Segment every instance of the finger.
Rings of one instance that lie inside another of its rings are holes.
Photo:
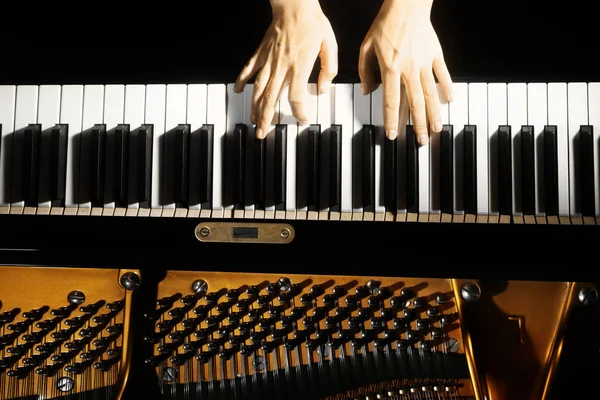
[[[258,122],[255,134],[257,139],[264,139],[273,123],[276,106],[278,102],[280,93],[281,93],[286,75],[284,71],[280,69],[276,69],[264,91],[262,96],[257,120]]]
[[[258,113],[259,111],[260,102],[267,84],[269,83],[271,71],[271,57],[269,54],[267,61],[263,67],[258,74],[256,80],[255,78],[251,106],[251,124],[257,124],[259,119]]]
[[[401,91],[401,81],[399,72],[389,69],[384,69],[382,76],[383,101],[384,127],[387,139],[394,140],[397,136],[398,132],[400,111]]]
[[[318,80],[319,95],[325,93],[329,88],[338,71],[338,48],[335,36],[332,31],[322,43],[319,55],[321,62],[321,69]]]
[[[248,62],[237,77],[234,87],[234,91],[237,93],[241,93],[243,90],[247,82],[251,77],[255,75],[258,70],[265,64],[268,52],[263,50],[264,46],[261,44],[253,56]]]
[[[448,102],[453,101],[453,83],[449,72],[446,64],[443,57],[441,55],[434,59],[433,66],[434,71],[441,85],[444,96]]]
[[[370,41],[365,41],[361,46],[359,57],[359,62],[358,69],[361,82],[361,90],[364,96],[365,95],[377,89],[378,85],[376,82],[375,66],[376,56],[374,47]]]
[[[411,120],[418,142],[422,145],[428,144],[429,140],[427,126],[425,103],[423,91],[419,74],[418,72],[405,77],[405,82],[409,104]]]
[[[308,120],[306,106],[306,99],[308,95],[308,81],[310,74],[310,68],[302,67],[294,69],[292,73],[289,89],[289,101],[292,113],[292,114],[298,121],[302,125],[308,124]]]
[[[432,71],[424,68],[421,72],[421,82],[424,94],[425,103],[427,114],[432,131],[438,134],[442,129],[442,122],[440,110],[441,107],[436,83]]]

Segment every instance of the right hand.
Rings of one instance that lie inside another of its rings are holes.
[[[389,139],[394,139],[398,133],[401,96],[401,86],[405,85],[411,116],[412,124],[419,144],[424,145],[429,142],[428,121],[432,132],[439,133],[442,128],[441,108],[433,70],[439,80],[446,99],[452,102],[452,81],[446,65],[440,43],[430,20],[432,0],[385,0],[362,45],[359,62],[359,69],[363,94],[372,93],[378,86],[375,79],[375,64],[379,63],[383,88],[384,124],[386,135]]]
[[[284,88],[289,84],[289,100],[293,116],[302,124],[308,123],[305,101],[308,94],[308,80],[317,57],[321,58],[321,69],[318,81],[319,94],[328,90],[332,81],[337,74],[338,67],[336,38],[329,21],[322,11],[317,0],[271,0],[273,20],[255,53],[240,73],[235,84],[235,92],[242,92],[248,80],[258,72],[254,87],[251,110],[251,122],[256,125],[256,137],[261,140],[265,137],[272,123],[276,105]]]

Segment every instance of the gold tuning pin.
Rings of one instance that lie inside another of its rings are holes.
[[[0,266],[0,398],[5,400],[33,397],[43,399],[70,398],[71,394],[93,398],[121,399],[130,366],[131,343],[130,330],[132,294],[141,284],[141,276],[138,270],[45,267],[41,266]]]
[[[464,343],[474,384],[476,400],[549,400],[551,384],[555,375],[562,349],[564,334],[569,318],[574,307],[592,304],[598,301],[598,291],[593,285],[567,282],[520,281],[473,281],[460,279],[453,281],[455,297],[459,312]]]

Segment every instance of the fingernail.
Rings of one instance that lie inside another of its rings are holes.
[[[441,132],[442,128],[443,128],[441,122],[436,122],[434,126],[434,131],[437,132]]]
[[[427,145],[429,143],[429,139],[428,135],[424,134],[418,136],[418,141],[420,145]]]
[[[366,85],[365,83],[361,83],[361,91],[363,95],[366,95],[367,94],[367,90]]]
[[[397,135],[397,131],[395,130],[390,130],[388,131],[387,131],[386,135],[388,139],[392,140],[396,139]]]
[[[256,137],[259,139],[263,139],[264,137],[264,132],[261,128],[257,128],[256,133]]]

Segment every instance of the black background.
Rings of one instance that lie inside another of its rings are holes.
[[[193,2],[122,2],[118,4],[107,2],[89,2],[55,8],[53,3],[22,9],[14,4],[5,12],[0,29],[2,33],[2,58],[0,62],[0,83],[152,83],[233,82],[240,70],[253,53],[271,20],[269,0],[225,1],[199,1]],[[600,70],[595,61],[598,40],[597,19],[592,2],[546,2],[527,0],[435,0],[432,12],[432,21],[442,44],[449,69],[455,81],[581,81],[600,80]],[[332,24],[338,40],[340,66],[337,82],[358,82],[357,64],[360,45],[381,4],[381,0],[321,0],[322,7]]]

